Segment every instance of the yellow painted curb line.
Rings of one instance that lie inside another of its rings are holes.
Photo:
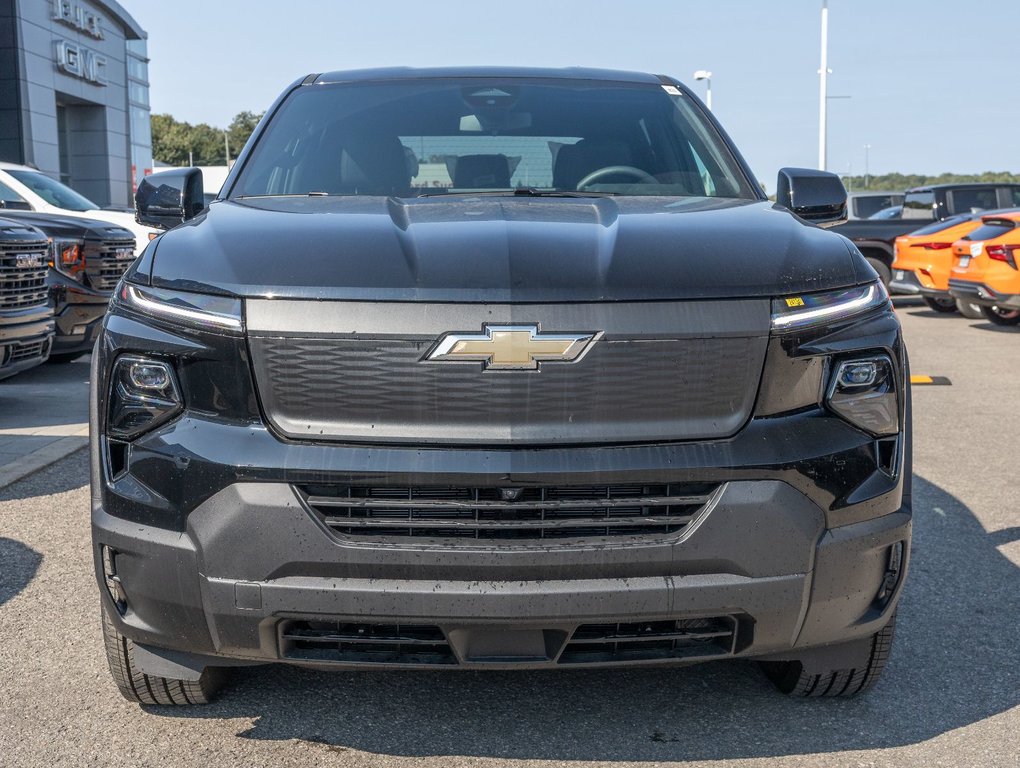
[[[947,377],[939,376],[915,375],[910,376],[910,383],[913,385],[951,385],[951,381]]]

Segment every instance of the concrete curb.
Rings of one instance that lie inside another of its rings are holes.
[[[88,446],[87,427],[84,435],[71,435],[54,441],[0,468],[0,489],[25,478],[72,454]]]

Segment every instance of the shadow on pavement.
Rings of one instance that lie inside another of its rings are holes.
[[[19,594],[33,579],[42,560],[41,554],[18,541],[0,536],[0,606]]]
[[[89,457],[86,439],[77,451],[36,473],[0,488],[0,502],[37,497],[46,497],[77,489],[89,484]],[[4,561],[0,555],[0,579],[4,572]]]
[[[1015,636],[1020,608],[1020,569],[995,548],[1020,538],[1018,527],[989,535],[964,504],[921,477],[914,477],[915,529],[913,566],[901,605],[894,653],[883,678],[870,694],[851,700],[790,700],[775,692],[753,664],[746,662],[719,663],[681,669],[502,673],[320,673],[277,666],[237,671],[222,698],[210,707],[188,710],[146,708],[153,716],[193,718],[255,718],[252,726],[237,735],[249,739],[309,741],[337,750],[351,749],[396,756],[463,755],[514,759],[663,761],[734,759],[896,747],[923,741],[1003,712],[1020,704],[1020,656]]]

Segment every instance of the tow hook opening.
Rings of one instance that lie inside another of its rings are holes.
[[[105,585],[119,614],[123,616],[127,609],[127,597],[120,578],[117,573],[116,566],[116,558],[119,553],[107,545],[101,545],[102,563]]]
[[[874,602],[874,607],[882,611],[889,603],[896,590],[901,578],[904,559],[904,541],[898,541],[889,547],[887,558],[887,567],[880,587]]]

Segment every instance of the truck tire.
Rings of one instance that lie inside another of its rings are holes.
[[[956,302],[957,309],[961,315],[969,319],[983,319],[984,315],[981,310],[981,306],[962,299],[957,299]]]
[[[820,663],[812,658],[812,652],[808,651],[804,659],[761,663],[765,673],[780,691],[792,697],[851,697],[865,692],[873,686],[883,671],[889,656],[894,635],[896,617],[895,612],[885,627],[873,636],[837,646],[820,649],[815,653],[824,654]]]
[[[888,287],[892,277],[892,272],[890,266],[880,259],[872,256],[866,256],[866,259],[875,270],[884,285]]]
[[[1020,310],[1012,309],[1005,309],[997,307],[989,307],[983,306],[981,309],[984,317],[991,322],[997,325],[1004,326],[1014,326],[1020,324]]]
[[[933,310],[940,313],[953,313],[957,311],[957,302],[954,298],[942,297],[923,296],[923,299],[927,306]]]
[[[136,667],[133,661],[133,641],[119,633],[110,618],[106,606],[101,608],[104,645],[111,674],[122,696],[129,701],[149,705],[186,705],[207,704],[214,698],[222,683],[222,670],[210,668],[204,670],[199,680],[191,681],[166,678],[146,674]]]

